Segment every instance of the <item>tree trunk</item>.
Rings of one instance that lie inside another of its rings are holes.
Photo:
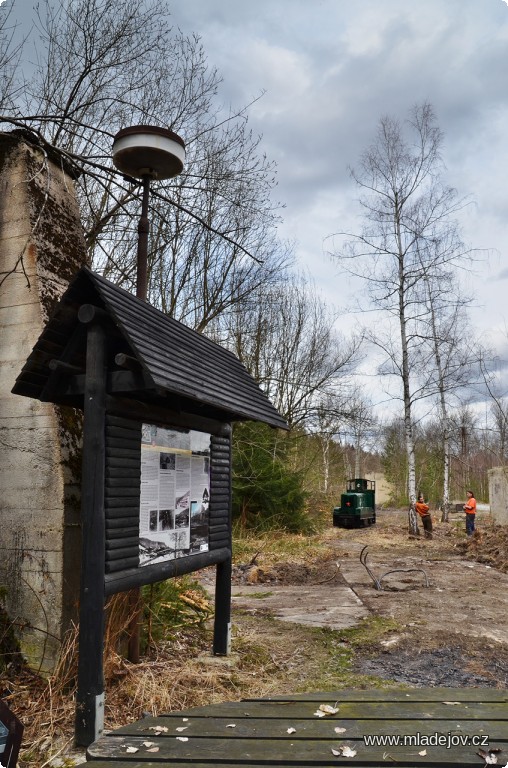
[[[400,231],[400,214],[397,203],[395,214],[395,222],[399,252],[398,264],[399,276],[398,298],[399,302],[399,319],[402,357],[402,376],[404,411],[404,421],[406,448],[408,467],[408,494],[409,498],[408,523],[409,534],[415,536],[419,534],[415,508],[416,500],[416,476],[413,428],[411,414],[411,399],[409,354],[407,334],[406,302],[407,300],[404,275],[404,253]]]
[[[330,437],[326,435],[322,437],[323,467],[323,481],[324,493],[328,493],[329,481],[329,464],[330,466],[329,453]]]
[[[448,522],[449,518],[450,504],[449,494],[450,476],[450,444],[448,423],[445,426],[445,431],[443,441],[444,454],[443,481],[443,496],[441,522]]]
[[[361,455],[360,440],[358,435],[357,437],[355,449],[355,473],[353,477],[358,478],[362,477],[361,470]]]

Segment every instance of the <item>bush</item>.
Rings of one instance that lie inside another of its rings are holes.
[[[233,475],[232,479],[233,493],[233,517],[242,527],[263,531],[271,529],[284,530],[295,533],[314,533],[314,526],[305,509],[306,496],[300,475],[289,468],[289,459],[290,443],[286,436],[264,425],[248,423],[235,426],[233,434]]]

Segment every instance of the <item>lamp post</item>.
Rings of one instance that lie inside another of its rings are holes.
[[[164,180],[178,175],[183,171],[185,156],[185,145],[180,136],[168,129],[145,125],[137,125],[120,130],[114,137],[112,152],[114,164],[123,174],[143,180],[142,211],[138,226],[137,269],[136,296],[147,301],[147,268],[149,224],[148,211],[150,184],[151,179]]]
[[[185,157],[185,145],[180,136],[168,129],[145,125],[137,125],[120,130],[114,137],[112,152],[114,165],[123,173],[131,177],[142,179],[143,185],[142,209],[138,227],[136,296],[146,302],[148,293],[148,272],[147,268],[148,250],[148,239],[150,228],[148,213],[150,181],[168,179],[180,174],[183,170]],[[133,591],[131,598],[131,608],[133,616],[130,627],[130,634],[128,646],[128,657],[131,662],[138,663],[140,654],[139,642],[141,604],[141,593],[139,589]]]

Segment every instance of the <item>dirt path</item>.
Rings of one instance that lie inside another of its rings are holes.
[[[397,628],[375,646],[363,650],[355,662],[359,671],[415,685],[486,686],[508,686],[508,575],[490,566],[466,559],[460,549],[463,537],[456,524],[437,524],[433,541],[408,538],[404,515],[388,512],[379,514],[377,524],[371,528],[351,530],[331,529],[326,535],[331,555],[310,569],[283,562],[267,569],[259,568],[248,569],[239,576],[238,581],[255,580],[256,586],[239,585],[232,606],[255,615],[269,615],[294,623],[318,625],[339,629],[333,620],[342,619],[345,627],[360,623],[365,616],[386,618],[395,621]],[[359,559],[361,549],[368,544],[368,563],[377,579],[391,569],[423,569],[429,580],[428,588],[423,573],[394,573],[383,578],[383,590],[379,591]],[[351,599],[353,592],[360,602]],[[333,605],[340,607],[333,613]]]

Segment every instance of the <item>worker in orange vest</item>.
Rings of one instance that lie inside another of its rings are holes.
[[[423,494],[419,494],[418,500],[415,505],[415,508],[418,514],[420,515],[424,529],[425,537],[431,539],[432,537],[432,520],[428,505],[425,503]]]
[[[467,500],[463,507],[466,514],[466,532],[469,537],[474,533],[475,527],[476,501],[474,497],[473,491],[469,490],[465,493],[467,493]]]

